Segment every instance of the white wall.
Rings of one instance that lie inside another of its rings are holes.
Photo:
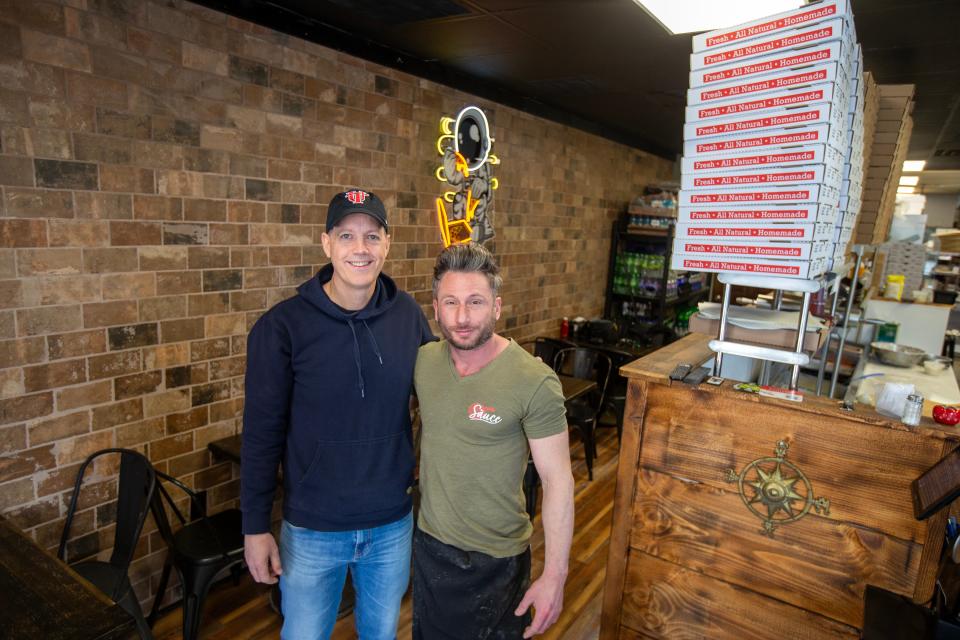
[[[956,194],[928,194],[926,197],[926,205],[923,211],[927,216],[927,226],[932,228],[953,227],[955,217],[958,205],[960,207],[960,195]]]

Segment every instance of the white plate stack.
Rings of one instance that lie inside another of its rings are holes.
[[[792,11],[694,36],[686,114],[679,214],[672,261],[672,269],[812,278],[828,271],[849,240],[860,199],[863,141],[861,64],[849,0],[827,0]]]

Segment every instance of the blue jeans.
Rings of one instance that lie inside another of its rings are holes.
[[[413,518],[411,513],[396,522],[370,529],[338,532],[323,532],[297,527],[284,521],[281,528],[280,545],[282,572],[280,583],[284,621],[281,633],[282,640],[327,640],[332,634],[348,567],[356,594],[354,614],[358,640],[394,640],[396,636],[401,600],[409,585]]]

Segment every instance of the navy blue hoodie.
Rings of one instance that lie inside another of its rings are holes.
[[[381,273],[371,300],[361,311],[347,312],[332,302],[322,287],[334,274],[330,264],[298,288],[298,295],[275,305],[256,322],[248,338],[245,406],[241,460],[241,501],[244,535],[269,532],[279,462],[283,462],[284,518],[294,525],[322,531],[337,531],[376,527],[404,517],[411,508],[410,490],[414,465],[409,406],[414,367],[419,346],[434,338],[418,303]]]

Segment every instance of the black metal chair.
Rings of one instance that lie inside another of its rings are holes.
[[[557,352],[566,348],[576,347],[575,343],[563,339],[540,336],[533,339],[522,341],[519,345],[541,359],[548,366],[553,367]],[[526,510],[531,520],[535,517],[538,496],[539,476],[530,455],[524,476],[523,483],[526,505]]]
[[[535,338],[518,343],[525,348],[530,347],[529,351],[536,357],[539,357],[546,364],[552,367],[555,361],[557,352],[566,348],[576,347],[577,345],[569,340],[539,336]]]
[[[579,431],[584,447],[589,480],[593,480],[593,461],[596,456],[595,438],[594,433],[599,416],[603,409],[612,365],[610,357],[599,350],[587,347],[574,347],[557,351],[553,367],[559,374],[596,381],[597,389],[584,396],[567,402],[567,422]]]
[[[82,464],[78,472],[70,502],[57,554],[58,559],[66,561],[66,549],[70,531],[77,508],[84,476],[91,462],[103,455],[120,454],[116,518],[113,547],[109,561],[86,560],[71,565],[72,569],[85,578],[118,604],[134,618],[140,638],[152,639],[152,634],[130,582],[128,573],[148,512],[155,497],[157,485],[155,471],[149,461],[140,453],[128,449],[111,448],[93,452]]]
[[[158,492],[153,504],[154,517],[161,535],[168,547],[168,554],[149,619],[151,623],[157,618],[172,567],[176,569],[181,581],[183,593],[183,619],[182,634],[183,640],[195,640],[198,636],[203,604],[213,579],[224,570],[230,569],[235,581],[239,581],[243,566],[244,542],[240,509],[230,509],[208,516],[199,495],[175,478],[158,471],[158,477],[182,490],[189,498],[194,512],[201,516],[189,523],[161,482],[158,486]],[[172,530],[164,506],[165,501],[182,525],[176,532]]]
[[[612,347],[602,346],[597,346],[596,349],[610,357],[612,366],[600,418],[609,409],[615,417],[615,425],[619,442],[622,436],[622,432],[628,383],[626,378],[619,374],[619,369],[634,360],[638,357],[632,353]],[[598,424],[608,425],[608,423],[598,421]]]

